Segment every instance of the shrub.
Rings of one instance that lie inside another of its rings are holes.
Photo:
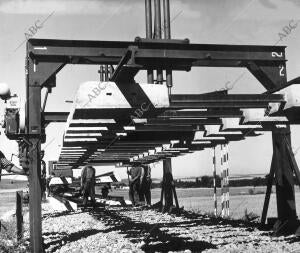
[[[2,221],[2,223],[0,233],[0,252],[9,253],[21,253],[30,252],[29,247],[30,246],[25,246],[25,241],[23,240],[17,241],[16,230],[16,223],[13,219],[9,221]]]
[[[248,213],[247,208],[246,208],[244,212],[244,217],[243,215],[242,220],[246,221],[247,222],[252,222],[257,220],[260,216],[252,212]]]
[[[249,195],[254,195],[255,191],[254,193],[254,188],[253,190],[252,188],[248,190]]]

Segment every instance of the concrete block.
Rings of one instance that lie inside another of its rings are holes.
[[[100,108],[98,109],[111,108],[131,108],[131,106],[127,99],[114,82],[107,82],[89,81],[80,85],[76,95],[75,104],[75,108],[77,109]],[[167,87],[165,85],[145,84],[138,84],[136,83],[131,86],[139,85],[150,101],[155,108],[162,108],[169,107],[169,100]],[[133,96],[139,97],[141,98],[143,94],[134,94]],[[130,85],[126,84],[129,90],[132,89]],[[149,105],[144,104],[144,110]]]

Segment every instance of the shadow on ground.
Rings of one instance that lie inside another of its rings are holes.
[[[66,216],[78,214],[77,212],[65,211],[61,211],[63,212],[58,212],[50,213],[43,215],[43,219],[54,218],[64,216]]]
[[[95,219],[100,221],[105,224],[107,228],[102,230],[93,229],[80,231],[72,234],[60,233],[46,233],[42,234],[51,242],[45,244],[45,249],[49,252],[54,252],[62,246],[62,242],[67,243],[72,242],[100,233],[116,232],[129,239],[131,243],[142,243],[141,249],[147,252],[159,252],[180,251],[189,250],[193,252],[200,252],[206,249],[216,249],[220,244],[216,245],[208,241],[198,240],[192,235],[190,228],[198,228],[202,226],[211,227],[214,229],[222,228],[222,232],[230,231],[234,228],[242,228],[250,232],[259,228],[259,224],[247,222],[239,220],[229,220],[218,218],[214,218],[207,215],[198,214],[186,211],[182,211],[176,215],[185,218],[176,222],[172,221],[168,222],[160,222],[153,224],[128,217],[125,211],[136,212],[136,217],[143,215],[141,209],[121,208],[113,209],[98,208],[89,212]],[[300,242],[300,238],[291,237],[284,240],[288,243]],[[63,212],[62,213],[54,214],[46,217],[58,217],[62,215],[71,215],[77,213]],[[271,231],[264,230],[259,234],[262,236],[273,236]],[[231,236],[225,235],[218,239],[224,239]],[[183,233],[185,227],[188,233]],[[246,243],[246,241],[241,241],[238,243]]]
[[[164,232],[162,228],[167,227],[175,227],[179,225],[183,225],[183,222],[166,223],[158,223],[154,225],[144,222],[137,221],[125,216],[122,216],[119,211],[104,209],[96,210],[90,213],[94,216],[94,218],[103,222],[110,227],[103,232],[107,232],[116,231],[125,235],[126,238],[129,238],[132,243],[137,243],[144,242],[142,249],[146,252],[160,252],[177,251],[190,250],[193,252],[198,251],[196,252],[202,251],[206,249],[213,249],[217,247],[209,242],[203,241],[196,241],[189,237],[181,237],[181,233],[168,233]]]
[[[43,238],[47,237],[47,239],[51,239],[51,242],[47,243],[44,244],[44,249],[46,250],[50,248],[51,248],[50,252],[53,252],[60,248],[62,245],[68,243],[73,242],[79,240],[83,238],[86,238],[92,235],[94,235],[100,232],[104,232],[101,230],[92,229],[88,230],[84,230],[77,232],[69,234],[63,232],[63,233],[52,232],[50,233],[43,233]]]

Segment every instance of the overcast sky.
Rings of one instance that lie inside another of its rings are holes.
[[[23,98],[25,94],[25,82],[24,63],[26,38],[24,33],[28,33],[31,26],[43,24],[33,37],[37,38],[85,40],[109,40],[132,41],[137,36],[145,36],[144,0],[134,0],[87,1],[79,0],[25,0],[11,1],[0,0],[0,82],[5,82],[10,85],[12,93],[16,93]],[[300,0],[213,0],[171,0],[171,29],[173,38],[189,38],[192,43],[274,45],[279,39],[279,33],[283,33],[283,28],[293,20],[293,24],[300,20]],[[173,93],[200,93],[222,89],[227,82],[235,82],[240,75],[245,72],[230,92],[235,93],[260,93],[265,90],[251,74],[242,69],[220,68],[197,68],[189,72],[175,73]],[[240,142],[230,143],[230,174],[268,173],[270,165],[272,148],[270,134],[258,137],[252,137]],[[82,82],[89,80],[98,80],[97,66],[76,66],[68,65],[57,75],[57,86],[49,98],[46,110],[51,111],[67,111],[72,106],[64,101],[73,99],[77,89]],[[211,150],[206,150],[189,155],[172,159],[174,177],[187,176],[212,175],[212,163]],[[285,37],[277,44],[286,46],[288,80],[300,75],[300,23]],[[48,126],[47,133],[46,154],[46,160],[56,160],[61,142],[64,124],[55,124]],[[7,140],[2,131],[0,138],[0,148],[9,158],[12,153],[17,153],[17,143]],[[292,145],[295,151],[300,145],[300,127],[292,126]],[[157,164],[153,171],[153,177],[161,176],[161,165]],[[145,81],[145,75],[139,75],[137,81]],[[125,169],[118,169],[121,176],[125,177]],[[295,157],[300,163],[300,151]],[[113,168],[103,168],[104,172]]]

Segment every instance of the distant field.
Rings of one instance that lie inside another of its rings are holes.
[[[0,184],[0,190],[3,189],[16,189],[25,188],[27,186],[28,182],[26,181],[17,181],[6,179],[2,177]],[[0,192],[1,194],[1,190]]]
[[[252,212],[258,215],[261,215],[264,199],[264,194],[248,195],[249,189],[253,189],[253,187],[230,187],[230,210],[232,217],[236,219],[241,218],[244,214],[246,208],[248,212]],[[184,206],[185,210],[192,210],[202,212],[213,212],[213,189],[209,188],[191,188],[187,189],[179,188],[177,191],[180,206]],[[15,192],[9,192],[1,193],[0,189],[0,217],[7,211],[15,208]],[[271,197],[268,214],[269,217],[275,217],[277,216],[275,188]],[[113,190],[109,195],[124,196],[128,200],[128,190]],[[152,189],[152,203],[159,201],[161,189]],[[296,202],[298,215],[300,216],[300,196],[299,187],[295,187],[296,195]],[[218,189],[218,212],[220,212],[221,201],[220,194],[220,189]],[[265,191],[265,187],[256,187],[254,191],[264,193]]]
[[[11,192],[7,193],[0,193],[0,217],[6,212],[15,208],[15,197],[16,193],[14,192]]]
[[[17,189],[22,189],[26,188],[28,182],[26,181],[13,181],[13,183],[11,183],[11,180],[3,179],[3,177],[0,183],[0,217],[6,212],[15,208],[15,197],[16,193],[15,193]]]
[[[244,214],[246,208],[248,212],[252,212],[260,216],[262,211],[264,200],[265,194],[248,195],[249,189],[253,189],[253,187],[230,187],[230,210],[232,217],[236,219],[241,218]],[[209,188],[192,188],[186,189],[178,188],[177,193],[179,201],[179,205],[184,207],[187,210],[192,210],[202,212],[213,212],[214,205],[213,198],[213,189]],[[273,192],[271,196],[268,213],[268,217],[276,217],[277,215],[276,199],[275,188],[273,188]],[[160,200],[160,189],[152,189],[152,204]],[[300,196],[299,187],[295,188],[296,194],[296,206],[298,214],[300,216]],[[109,194],[123,196],[128,200],[128,190],[115,190]],[[221,204],[220,189],[218,189],[218,212],[220,212]],[[256,187],[254,191],[257,192],[265,192],[265,187]]]

